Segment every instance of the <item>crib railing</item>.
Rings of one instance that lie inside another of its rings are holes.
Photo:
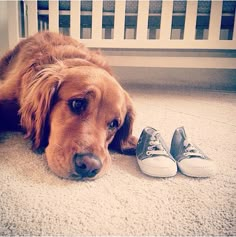
[[[103,48],[159,49],[236,49],[236,22],[235,11],[236,1],[232,1],[214,0],[210,1],[190,0],[181,1],[171,0],[109,0],[104,1],[100,0],[87,1],[83,0],[63,1],[54,0],[47,1],[26,0],[22,1],[8,1],[9,23],[9,43],[11,47],[17,43],[19,39],[32,35],[37,32],[43,30],[48,30],[56,32],[61,32],[80,40],[90,47]]]

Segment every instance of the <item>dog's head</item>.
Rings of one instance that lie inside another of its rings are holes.
[[[128,94],[108,72],[100,68],[89,65],[84,65],[79,67],[67,66],[57,62],[57,64],[42,70],[37,74],[35,80],[31,83],[27,89],[28,93],[23,103],[20,111],[21,117],[21,124],[26,130],[26,136],[32,139],[34,148],[38,149],[41,145],[46,147],[46,156],[48,164],[52,171],[61,177],[78,179],[98,177],[105,173],[111,163],[111,158],[108,151],[108,147],[118,150],[124,153],[134,153],[136,147],[137,139],[132,136],[132,129],[134,118],[134,113],[132,103]]]

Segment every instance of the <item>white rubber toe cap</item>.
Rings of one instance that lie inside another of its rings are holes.
[[[177,167],[176,162],[169,158],[165,156],[159,156],[157,157],[150,157],[143,160],[137,159],[139,166],[143,173],[144,173],[150,176],[157,177],[171,177],[175,175],[176,175],[177,169]]]
[[[181,172],[186,175],[188,176],[195,177],[210,177],[216,174],[216,168],[214,162],[211,160],[204,159],[198,158],[192,158],[190,159],[184,159],[179,162],[178,161],[178,166]]]

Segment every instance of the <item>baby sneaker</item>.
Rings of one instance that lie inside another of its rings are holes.
[[[214,164],[212,160],[203,153],[197,146],[192,143],[191,143],[186,134],[184,127],[180,127],[175,130],[171,143],[171,150],[170,152],[177,162],[180,171],[184,174],[188,176],[195,177],[209,177],[215,174],[216,169]]]
[[[175,159],[171,156],[165,143],[158,131],[150,127],[147,127],[143,129],[138,142],[136,151],[137,161],[142,172],[148,175],[155,177],[170,177],[175,175],[177,171],[177,167]]]

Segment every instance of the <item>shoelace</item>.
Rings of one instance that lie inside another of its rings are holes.
[[[165,149],[161,143],[159,138],[158,135],[159,137],[159,132],[154,132],[151,137],[150,139],[149,146],[148,145],[146,155],[157,155],[168,156],[168,154]]]
[[[201,153],[200,152],[190,141],[186,139],[184,142],[184,146],[185,150],[184,155],[187,156],[191,158],[192,157],[196,157],[205,158],[205,156]]]

